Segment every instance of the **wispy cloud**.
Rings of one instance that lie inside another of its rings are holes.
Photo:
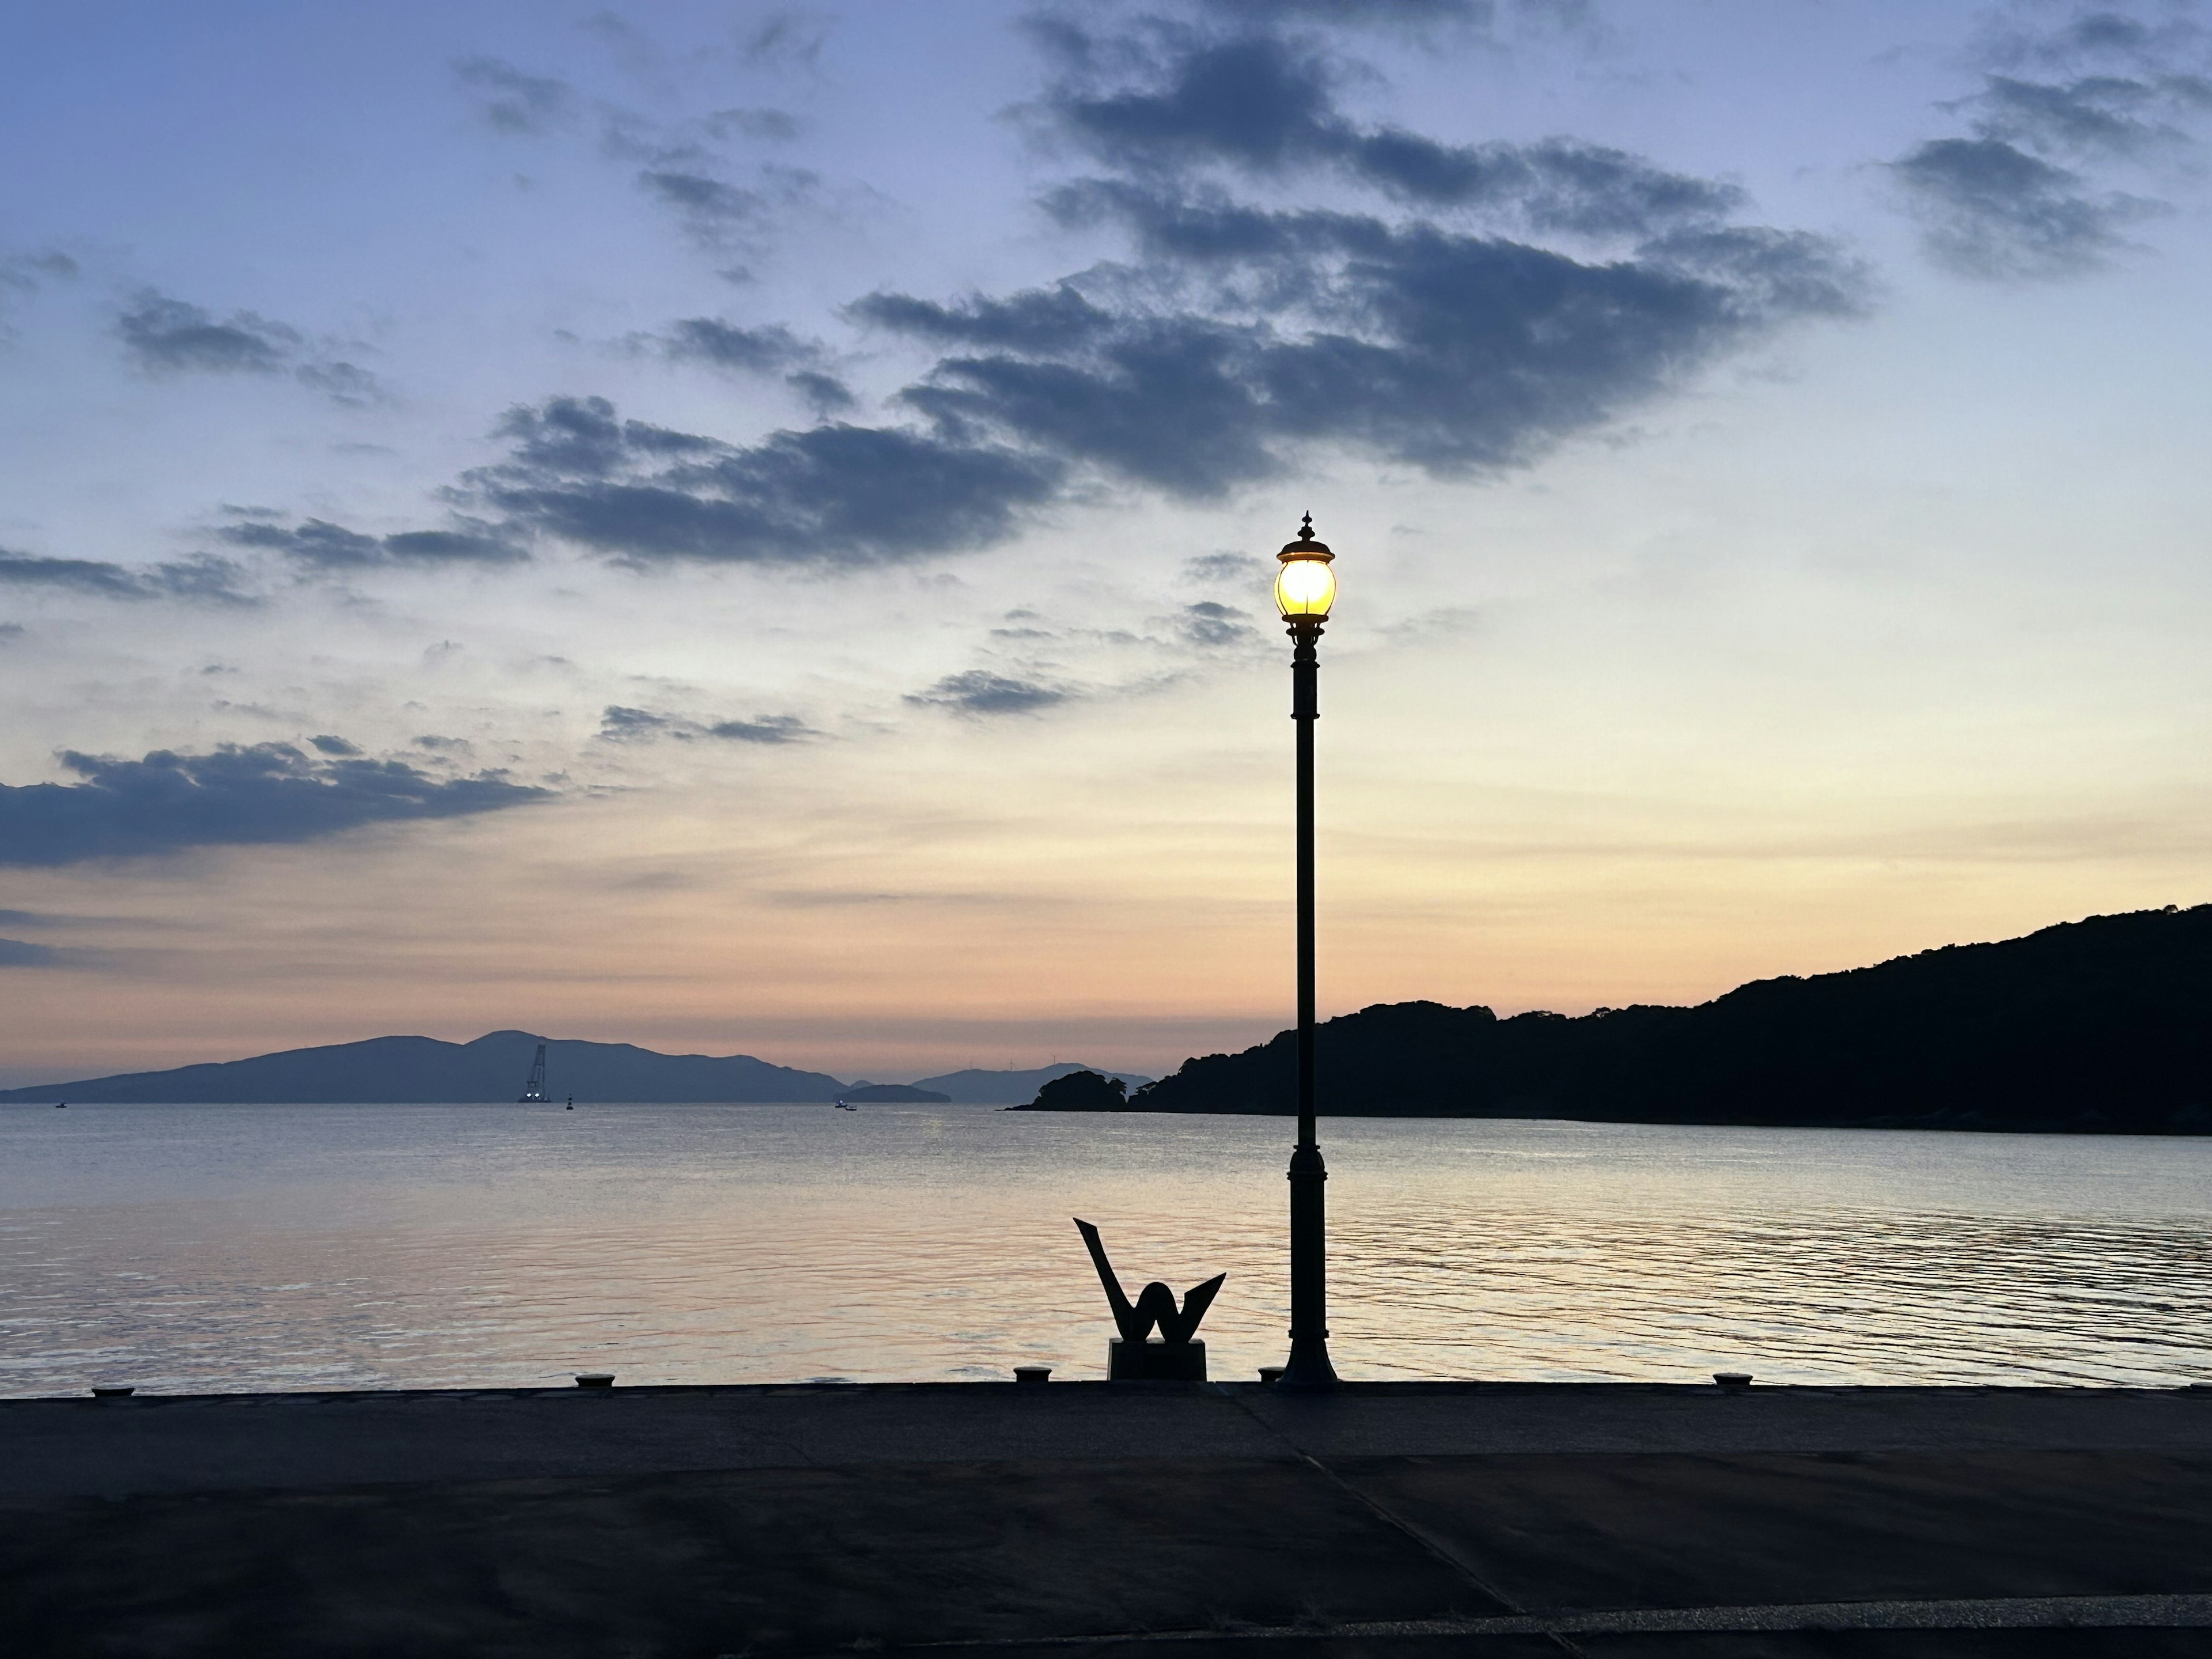
[[[908,694],[904,701],[915,706],[940,708],[967,716],[996,716],[1035,714],[1067,702],[1074,694],[1067,688],[1035,680],[1021,679],[983,670],[971,670],[946,676],[922,691]]]
[[[258,601],[244,585],[244,571],[233,561],[207,556],[139,566],[127,566],[108,562],[40,556],[0,549],[0,584],[24,587],[40,587],[102,598],[130,600],[185,599],[234,605],[252,605]]]
[[[143,373],[157,378],[196,374],[289,376],[341,404],[356,405],[380,401],[386,396],[380,384],[371,373],[309,342],[299,330],[249,311],[238,311],[223,319],[199,306],[147,289],[116,317],[116,331],[131,363]]]

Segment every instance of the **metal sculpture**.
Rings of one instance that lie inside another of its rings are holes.
[[[1120,1335],[1109,1343],[1109,1380],[1206,1381],[1205,1344],[1194,1340],[1198,1327],[1225,1280],[1225,1272],[1186,1291],[1179,1308],[1170,1288],[1162,1280],[1147,1283],[1133,1304],[1109,1262],[1097,1228],[1088,1222],[1075,1218],[1103,1287]],[[1159,1340],[1147,1340],[1157,1327]]]

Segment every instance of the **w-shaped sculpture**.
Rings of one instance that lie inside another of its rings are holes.
[[[1147,1283],[1133,1305],[1109,1263],[1097,1227],[1085,1220],[1075,1218],[1110,1304],[1120,1335],[1109,1344],[1109,1380],[1159,1380],[1205,1381],[1206,1375],[1204,1343],[1194,1340],[1197,1328],[1226,1279],[1224,1273],[1188,1291],[1179,1310],[1173,1292],[1164,1281]],[[1147,1340],[1156,1325],[1161,1340]]]

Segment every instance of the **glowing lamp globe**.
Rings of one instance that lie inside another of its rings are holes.
[[[1281,617],[1287,622],[1324,622],[1329,615],[1336,592],[1336,580],[1331,568],[1334,556],[1329,548],[1312,538],[1310,514],[1305,518],[1300,538],[1285,545],[1278,555],[1280,566],[1274,586],[1275,599]]]

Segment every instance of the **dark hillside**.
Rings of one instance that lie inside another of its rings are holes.
[[[460,1044],[419,1036],[390,1036],[156,1072],[0,1091],[0,1101],[186,1103],[512,1103],[520,1096],[538,1042],[547,1041],[549,1097],[636,1103],[738,1103],[831,1101],[845,1088],[833,1077],[786,1068],[748,1056],[667,1055],[629,1045],[543,1039],[520,1031],[500,1031]]]
[[[1951,946],[1848,972],[1753,981],[1695,1008],[1638,1006],[1574,1018],[1534,1012],[1501,1020],[1481,1006],[1460,1010],[1425,1002],[1377,1006],[1325,1023],[1317,1033],[1321,1109],[1333,1115],[1535,1116],[1627,1121],[1791,1125],[1881,1125],[2154,1133],[2212,1133],[2212,905],[2091,918],[2002,943]],[[1194,1060],[1130,1099],[1129,1110],[1286,1113],[1294,1091],[1293,1036],[1286,1031],[1258,1048]]]

